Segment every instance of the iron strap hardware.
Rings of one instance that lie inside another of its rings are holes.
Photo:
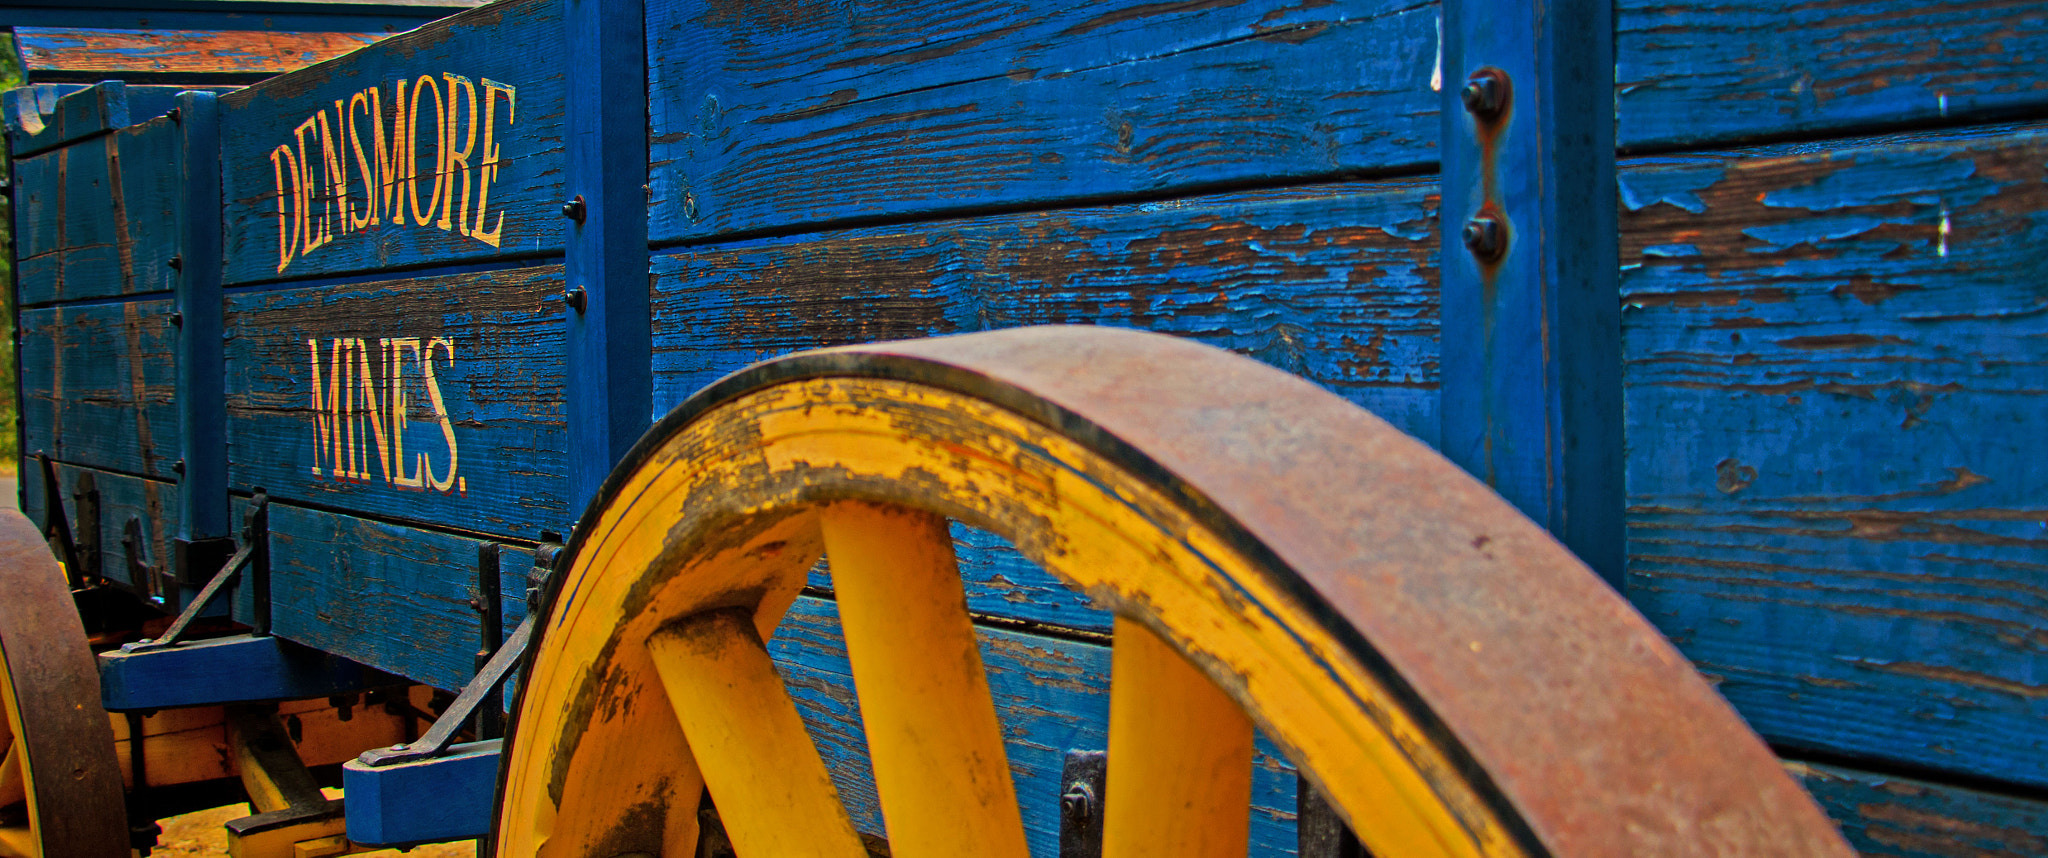
[[[1101,858],[1103,851],[1104,819],[1104,801],[1106,797],[1106,751],[1092,750],[1070,750],[1064,756],[1061,777],[1059,848],[1060,858]]]
[[[253,634],[269,635],[269,577],[267,515],[268,496],[259,491],[246,512],[242,546],[199,592],[161,637],[124,644],[121,651],[129,653],[145,652],[174,646],[183,638],[188,628],[222,591],[230,587],[245,568],[251,569],[252,598],[254,611]]]
[[[72,533],[69,517],[65,514],[61,486],[53,463],[46,453],[38,452],[36,456],[40,467],[44,489],[45,507],[44,537],[52,546],[63,564],[70,588],[75,590],[83,587],[78,547]]]

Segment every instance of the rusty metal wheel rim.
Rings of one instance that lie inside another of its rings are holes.
[[[997,531],[1039,561],[1168,641],[1264,726],[1381,854],[1846,854],[1846,846],[1765,748],[1651,628],[1544,533],[1418,443],[1310,384],[1245,360],[1167,338],[1098,329],[1027,330],[808,353],[747,370],[698,395],[655,429],[592,504],[543,632],[504,775],[498,826],[509,854],[529,854],[552,832],[566,777],[601,704],[588,691],[592,665],[629,650],[663,624],[721,607],[750,606],[765,637],[798,583],[740,593],[699,592],[653,617],[620,608],[601,653],[556,656],[606,631],[587,622],[551,633],[593,603],[637,591],[641,610],[661,599],[647,570],[714,586],[674,571],[718,551],[790,550],[807,567],[816,544],[798,546],[818,505],[855,499],[929,510]],[[1345,668],[1360,719],[1376,720],[1445,825],[1406,825],[1372,804],[1357,769],[1333,766],[1335,741],[1302,733],[1287,712],[1261,707],[1250,677],[1138,592],[1066,568],[997,510],[914,486],[924,477],[905,470],[879,479],[838,479],[817,447],[792,467],[757,469],[755,486],[721,483],[671,514],[671,531],[632,531],[618,516],[666,474],[718,470],[721,455],[700,431],[725,413],[782,396],[785,416],[813,410],[886,413],[920,395],[943,399],[941,410],[983,408],[978,426],[1009,419],[1038,446],[1069,444],[1073,462],[1090,456],[1128,481],[1103,495],[1121,503],[1147,491],[1198,526],[1209,559],[1238,554],[1269,577],[1255,607],[1290,615],[1285,629]],[[694,769],[678,782],[693,804]],[[1575,685],[1597,675],[1609,686]]]

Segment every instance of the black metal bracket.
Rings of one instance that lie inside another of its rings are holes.
[[[1356,836],[1317,788],[1304,777],[1297,775],[1297,837],[1299,858],[1371,858],[1371,853],[1366,850]]]
[[[122,645],[122,652],[144,652],[171,647],[182,640],[188,628],[210,604],[235,582],[239,574],[246,569],[250,572],[255,615],[253,634],[268,635],[269,629],[267,495],[259,490],[246,513],[242,545],[201,590],[160,637]]]
[[[501,566],[502,546],[497,543],[486,543],[479,547],[477,594],[470,603],[480,616],[479,649],[475,656],[475,670],[482,674],[503,643],[503,611]],[[475,716],[474,733],[479,740],[503,737],[503,691],[494,688],[480,700]]]
[[[159,591],[158,569],[149,564],[147,558],[148,545],[143,533],[139,516],[130,516],[124,524],[121,542],[131,585],[146,592]]]
[[[75,482],[73,496],[76,515],[74,536],[79,567],[76,578],[82,584],[92,584],[104,578],[104,546],[100,508],[100,494],[96,486],[96,480],[91,472],[80,472]]]
[[[36,458],[39,463],[44,489],[45,508],[44,537],[65,567],[67,578],[72,589],[80,589],[84,586],[78,560],[77,544],[73,536],[69,518],[65,512],[64,497],[54,464],[45,453],[38,452]]]
[[[173,587],[196,590],[204,586],[210,576],[219,570],[237,550],[236,541],[230,537],[215,537],[196,539],[174,537],[172,541],[172,559],[170,573],[158,593],[167,601],[175,599],[178,594],[171,591]]]
[[[1061,775],[1059,851],[1061,858],[1099,858],[1103,853],[1104,810],[1106,795],[1107,756],[1105,751],[1084,751],[1070,750],[1065,754]]]
[[[546,614],[546,584],[554,573],[561,559],[564,546],[561,535],[552,531],[542,531],[541,540],[535,549],[534,562],[527,579],[526,598],[528,616],[540,616]]]
[[[530,641],[535,620],[530,614],[519,625],[512,634],[420,738],[410,743],[366,751],[357,758],[363,766],[380,767],[442,756],[454,743],[457,735],[473,718],[486,699],[495,699],[505,680],[520,662]]]

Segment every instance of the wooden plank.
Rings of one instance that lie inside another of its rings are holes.
[[[1831,816],[1860,853],[1871,858],[1985,858],[2048,854],[2048,802],[1983,792],[1933,782],[1870,773],[1839,767],[1790,762],[1786,765]]]
[[[226,398],[230,485],[246,490],[261,486],[275,497],[381,516],[534,540],[542,529],[566,532],[563,396],[562,269],[543,267],[354,284],[233,293],[227,298]]]
[[[647,4],[652,171],[649,233],[655,244],[857,218],[904,218],[994,206],[1047,206],[1116,195],[1158,195],[1208,185],[1299,180],[1361,171],[1418,170],[1436,161],[1436,5],[1372,0],[1322,4],[1264,0],[1230,3],[1061,2],[1025,4],[1000,0],[957,0],[938,7],[837,2],[799,14],[764,14],[752,7],[705,0],[656,0]]]
[[[2030,784],[2048,784],[2048,677],[2041,672],[2048,593],[2043,587],[2048,466],[2027,428],[2048,423],[2048,299],[2041,295],[2036,247],[2048,239],[2041,165],[2048,156],[2048,129],[2032,126],[1865,141],[1819,152],[1801,148],[1648,160],[1624,170],[1623,294],[1628,381],[1631,599],[1711,677],[1754,727],[1775,742]]]
[[[98,470],[58,465],[58,480],[64,494],[60,501],[75,534],[79,533],[78,509],[74,494],[80,476],[89,473],[99,493],[102,562],[98,573],[115,583],[149,596],[160,592],[152,581],[137,582],[129,572],[131,551],[124,539],[130,519],[137,523],[142,551],[135,559],[145,566],[167,570],[172,558],[171,540],[181,523],[175,484]],[[32,464],[21,472],[19,483],[23,495],[22,510],[39,528],[47,522],[48,506],[41,475]]]
[[[200,30],[232,30],[288,33],[301,31],[394,33],[412,29],[439,17],[481,4],[484,0],[342,0],[324,3],[307,3],[290,0],[205,0],[198,2],[139,4],[110,0],[65,3],[60,0],[25,0],[10,5],[10,21],[20,27]]]
[[[1248,715],[1220,688],[1164,640],[1137,621],[1118,618],[1114,637],[1108,757],[1115,765],[1115,779],[1108,779],[1104,797],[1103,854],[1109,858],[1228,858],[1245,853],[1255,729]]]
[[[1284,193],[1198,198],[1166,205],[1091,208],[1050,214],[988,217],[895,229],[852,230],[778,240],[762,240],[656,255],[654,379],[657,411],[665,411],[705,384],[750,363],[796,349],[1045,323],[1094,323],[1146,328],[1189,336],[1255,357],[1319,382],[1427,441],[1436,435],[1436,312],[1433,186],[1417,182],[1326,186]],[[1108,617],[989,535],[955,527],[972,611],[1106,633]]]
[[[474,675],[481,620],[469,601],[476,596],[478,553],[481,540],[307,509],[275,502],[270,506],[272,623],[277,636],[438,688],[459,689]],[[504,628],[513,629],[525,614],[524,589],[533,554],[525,548],[506,546],[501,558]],[[245,623],[249,617],[246,593],[242,593],[235,615]],[[248,499],[237,499],[234,519],[239,522]]]
[[[174,400],[174,331],[170,321],[171,300],[163,299],[58,306],[21,312],[22,450],[32,454],[40,450],[61,461],[168,480],[174,479],[180,432]]]
[[[137,82],[170,78],[182,81],[222,82],[240,78],[250,82],[273,75],[287,73],[373,43],[387,34],[335,32],[271,32],[239,29],[226,31],[159,29],[144,30],[30,27],[16,26],[12,32],[25,72],[33,81],[72,79],[88,83],[114,78]]]
[[[1059,800],[1064,752],[1106,749],[1111,653],[1108,647],[985,627],[976,629],[1001,725],[1027,840],[1034,855],[1058,855]],[[883,829],[851,674],[835,608],[830,601],[806,596],[799,598],[767,644],[860,832],[880,836]],[[1252,856],[1279,856],[1293,853],[1295,772],[1262,735],[1253,759],[1250,835]]]
[[[17,158],[128,125],[131,116],[126,85],[120,81],[109,81],[88,87],[60,84],[44,84],[7,93],[7,124],[14,155]]]
[[[403,266],[559,253],[562,246],[563,67],[534,61],[558,52],[563,37],[560,4],[538,0],[517,0],[471,10],[290,75],[278,77],[223,96],[222,140],[226,284],[236,284]]]
[[[24,306],[169,291],[176,273],[169,263],[179,252],[176,226],[180,210],[182,155],[179,126],[162,116],[17,162],[21,191],[28,199],[20,216],[26,240],[19,254],[18,297]]]
[[[2048,20],[2031,0],[1839,0],[1790,6],[1734,0],[1624,0],[1615,5],[1618,131],[1623,147],[1640,150],[1707,146],[1740,139],[1817,136],[1849,130],[1959,122],[2035,112],[2048,102]]]

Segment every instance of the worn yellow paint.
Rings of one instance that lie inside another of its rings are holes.
[[[299,844],[326,840],[330,838],[345,838],[345,818],[339,815],[329,817],[315,818],[302,823],[264,830],[241,836],[229,830],[227,840],[228,852],[231,858],[294,858]]]
[[[40,847],[35,835],[30,828],[25,826],[0,827],[0,856],[7,858],[37,858],[40,854]]]
[[[736,851],[746,855],[865,857],[866,853],[792,701],[745,608],[728,608],[701,613],[660,629],[648,640],[648,649]]]
[[[8,746],[5,763],[0,763],[0,781],[11,781],[11,785],[4,785],[4,792],[19,793],[15,801],[26,801],[25,822],[14,825],[0,825],[0,858],[40,858],[42,850],[35,822],[38,818],[33,778],[25,751],[18,739],[23,733],[14,687],[4,654],[0,649],[0,729],[5,729]],[[0,805],[10,804],[12,801],[0,801]]]
[[[1104,858],[1237,858],[1247,851],[1254,730],[1252,723],[1235,702],[1173,648],[1139,622],[1119,616],[1114,629],[1107,757],[1113,762],[1105,796]]]
[[[1281,576],[1243,553],[1142,477],[1020,414],[950,391],[899,381],[821,377],[749,392],[681,427],[623,481],[591,520],[548,622],[508,758],[508,792],[501,806],[501,850],[509,855],[533,854],[557,812],[555,775],[597,751],[588,725],[602,720],[595,677],[622,676],[634,642],[676,618],[800,588],[817,548],[817,502],[862,498],[935,511],[1001,534],[1028,557],[1123,616],[1140,619],[1234,699],[1330,799],[1375,854],[1411,856],[1506,856],[1523,854],[1507,829],[1411,713],[1311,610],[1291,597]],[[780,613],[755,614],[764,636]]]
[[[891,852],[900,858],[945,858],[949,856],[1029,857],[999,722],[969,616],[946,519],[929,512],[857,502],[829,506],[821,515],[822,531]]]
[[[4,756],[0,758],[0,807],[4,807],[27,800],[26,782],[19,744],[12,742],[10,735]]]

